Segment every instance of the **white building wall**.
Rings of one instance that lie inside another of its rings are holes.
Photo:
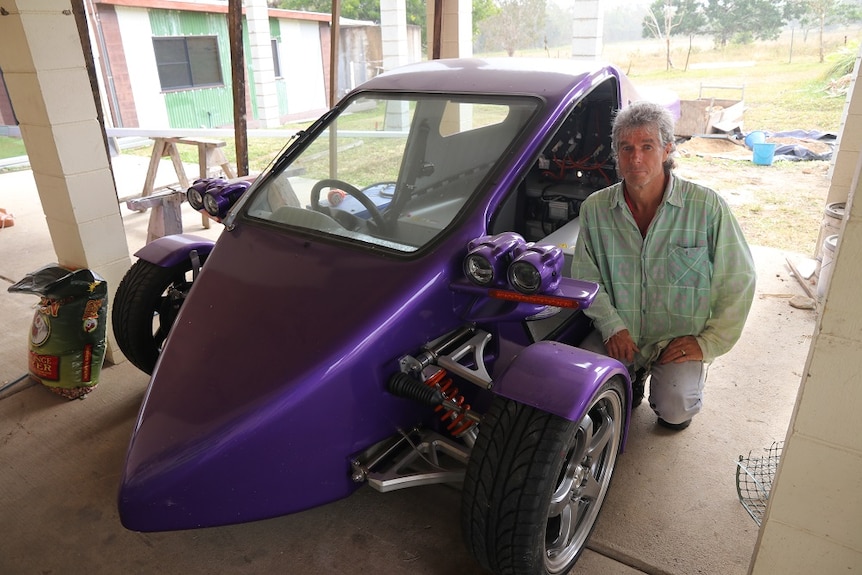
[[[169,128],[169,122],[165,100],[159,89],[160,83],[152,42],[152,33],[147,9],[131,8],[116,6],[117,19],[120,30],[139,126],[147,128]]]
[[[327,108],[322,55],[320,40],[319,26],[317,22],[308,22],[281,20],[280,24],[281,36],[280,53],[282,73],[285,82],[288,107],[287,114],[298,114],[311,111],[316,112]]]

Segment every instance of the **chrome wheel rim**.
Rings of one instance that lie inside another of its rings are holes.
[[[574,443],[568,452],[548,509],[544,555],[545,567],[549,573],[558,573],[567,568],[584,546],[598,515],[612,476],[621,439],[623,415],[621,397],[613,390],[607,390],[596,399],[578,426]]]

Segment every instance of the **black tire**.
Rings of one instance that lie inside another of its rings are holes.
[[[176,266],[165,268],[144,260],[138,260],[125,275],[116,292],[112,313],[112,325],[116,341],[121,351],[132,364],[147,374],[151,374],[161,350],[185,298],[192,285],[192,261],[190,257]],[[203,253],[199,256],[201,265],[207,257]]]
[[[621,378],[615,377],[606,382],[591,400],[585,416],[579,423],[497,396],[480,424],[480,431],[469,461],[462,492],[462,530],[468,550],[484,568],[498,575],[548,575],[568,572],[580,556],[594,527],[611,480],[622,437],[625,392]]]

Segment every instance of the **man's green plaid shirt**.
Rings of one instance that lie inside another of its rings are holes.
[[[739,338],[752,303],[755,286],[755,269],[750,251],[738,223],[724,199],[708,188],[671,175],[662,202],[643,238],[624,199],[623,184],[618,183],[591,195],[582,204],[580,213],[581,229],[574,253],[572,277],[597,282],[602,288],[593,304],[585,312],[605,339],[627,328],[640,351],[635,360],[636,367],[648,367],[672,338],[695,335],[707,362],[730,350]]]

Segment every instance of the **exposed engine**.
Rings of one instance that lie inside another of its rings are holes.
[[[529,241],[536,241],[548,236],[578,216],[581,203],[592,193],[618,181],[611,150],[610,129],[614,107],[612,99],[589,99],[580,102],[552,138],[525,181],[526,209],[525,236]]]

